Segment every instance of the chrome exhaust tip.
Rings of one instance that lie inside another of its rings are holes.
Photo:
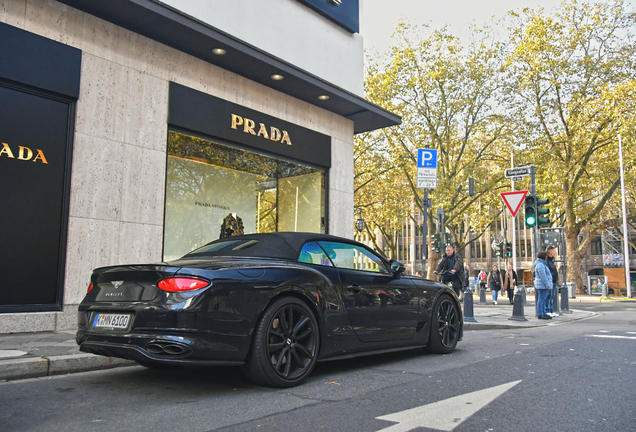
[[[163,350],[166,354],[173,355],[179,355],[183,354],[186,350],[185,348],[179,345],[171,344],[164,346]]]

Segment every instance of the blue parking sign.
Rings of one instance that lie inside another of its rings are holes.
[[[417,168],[437,168],[437,149],[418,149]]]

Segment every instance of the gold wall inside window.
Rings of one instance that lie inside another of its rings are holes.
[[[304,165],[265,156],[174,131],[169,131],[163,259],[167,261],[181,257],[192,250],[218,238],[232,235],[282,231],[324,232],[324,196],[324,171]]]

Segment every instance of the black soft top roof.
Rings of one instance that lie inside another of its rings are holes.
[[[223,242],[232,241],[241,241],[258,240],[258,242],[248,247],[236,250],[226,249],[196,253],[192,252],[183,257],[204,256],[234,256],[257,257],[276,258],[292,260],[297,260],[301,250],[304,244],[309,241],[335,241],[349,243],[360,244],[352,240],[335,236],[324,234],[300,232],[277,232],[273,233],[252,234],[230,237],[216,240],[207,244],[208,246]]]

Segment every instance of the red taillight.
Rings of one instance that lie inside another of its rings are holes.
[[[200,289],[206,287],[210,284],[208,281],[192,277],[171,277],[164,279],[160,280],[157,285],[161,290],[172,292],[180,292]]]
[[[90,293],[93,288],[93,284],[91,283],[90,283],[87,290],[87,294]]]

